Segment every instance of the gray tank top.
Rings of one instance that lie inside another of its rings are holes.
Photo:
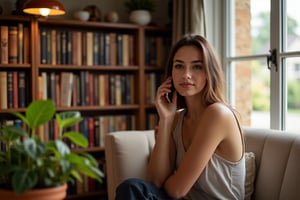
[[[245,158],[243,154],[242,159],[237,162],[232,162],[225,159],[215,153],[209,161],[207,165],[202,173],[196,182],[186,196],[185,199],[192,200],[206,199],[204,200],[217,199],[240,200],[244,199],[244,193],[245,171]],[[174,130],[173,135],[177,151],[176,160],[176,167],[178,167],[185,153],[186,153],[184,147],[181,134],[183,118],[184,117],[185,109],[179,113],[178,122]]]

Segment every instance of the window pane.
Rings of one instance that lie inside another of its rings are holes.
[[[286,73],[287,79],[286,77],[287,83],[287,107],[286,126],[286,130],[293,132],[300,133],[300,123],[299,125],[300,119],[300,57],[296,57],[298,58],[290,58],[286,59]]]
[[[235,56],[243,56],[257,54],[264,54],[268,53],[270,46],[270,0],[263,0],[265,1],[257,0],[247,0],[243,1],[237,0],[235,2],[235,48]]]
[[[236,62],[234,63],[235,83],[235,106],[237,110],[241,117],[241,124],[245,126],[249,126],[263,128],[270,128],[270,73],[266,65],[266,60],[265,59],[261,60],[245,61]]]
[[[286,43],[287,51],[300,51],[300,23],[299,25],[300,19],[300,11],[299,13],[300,1],[298,0],[286,0],[286,8],[287,16],[285,16],[286,30],[287,35],[286,36],[287,38]]]

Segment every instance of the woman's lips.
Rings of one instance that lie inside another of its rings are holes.
[[[193,83],[183,82],[185,83],[181,83],[180,86],[182,86],[184,88],[189,88],[194,86],[194,84]]]

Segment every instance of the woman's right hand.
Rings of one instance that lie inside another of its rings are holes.
[[[155,105],[160,118],[159,119],[172,117],[173,118],[176,112],[177,104],[177,96],[176,91],[173,92],[173,96],[169,96],[169,99],[170,97],[171,101],[168,100],[166,96],[168,93],[172,92],[171,90],[172,84],[172,80],[170,76],[168,79],[167,79],[158,87],[156,96],[155,101]]]

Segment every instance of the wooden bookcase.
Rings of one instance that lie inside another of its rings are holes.
[[[160,83],[164,70],[164,65],[171,42],[171,29],[152,26],[139,26],[131,24],[96,22],[82,22],[73,20],[37,18],[26,16],[0,16],[0,30],[13,26],[17,28],[17,37],[13,40],[24,41],[21,43],[15,42],[7,42],[8,48],[3,50],[5,45],[1,43],[0,62],[0,84],[5,83],[0,89],[0,123],[7,123],[14,120],[10,112],[15,111],[24,112],[28,104],[33,100],[50,98],[55,101],[57,111],[80,111],[85,120],[85,125],[81,125],[80,131],[93,139],[90,143],[90,147],[86,149],[74,149],[74,151],[86,151],[92,153],[100,162],[105,171],[105,162],[103,136],[107,133],[115,130],[132,129],[142,130],[154,128],[157,118],[153,102],[157,85]],[[69,194],[67,199],[106,198],[106,188],[105,183],[94,191]],[[55,129],[47,128],[40,130],[49,137],[55,137]],[[15,56],[11,54],[16,54],[17,58],[14,64],[12,60],[6,61],[6,57]],[[0,33],[0,38],[10,37],[10,33]],[[13,78],[9,83],[7,74],[12,74]],[[23,90],[21,90],[21,83],[25,83]],[[107,128],[103,123],[110,124]],[[8,102],[3,102],[4,97]],[[76,191],[78,188],[70,188]],[[15,77],[25,77],[25,79]]]

